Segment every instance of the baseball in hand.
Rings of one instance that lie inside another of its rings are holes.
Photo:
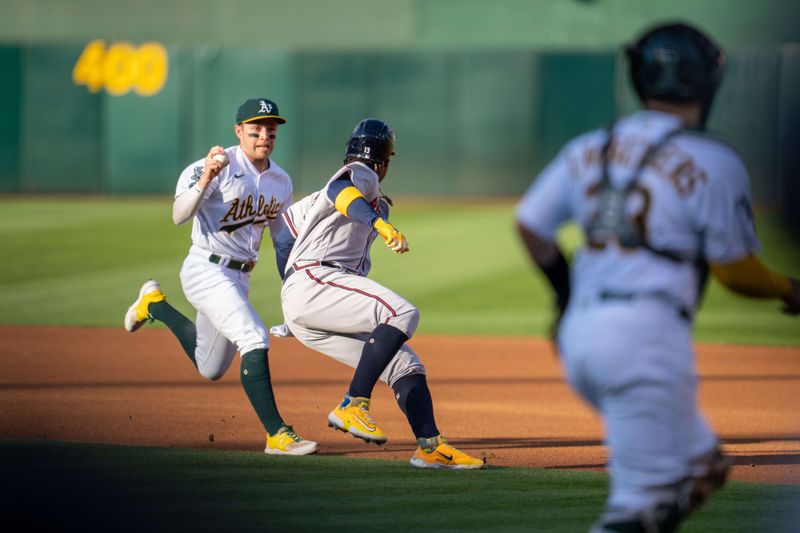
[[[217,161],[223,165],[223,166],[228,164],[229,160],[228,156],[224,153],[219,153],[221,154],[214,154],[213,159]]]

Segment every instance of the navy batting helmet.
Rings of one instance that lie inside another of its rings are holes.
[[[721,81],[725,55],[721,48],[708,37],[697,29],[683,23],[673,23],[658,26],[648,31],[634,44],[626,48],[630,69],[631,80],[641,100],[652,98],[678,102],[699,101],[709,108]]]
[[[391,127],[383,121],[373,118],[368,118],[361,121],[355,128],[346,145],[345,161],[357,159],[369,162],[379,166],[385,166],[394,152],[395,135]]]

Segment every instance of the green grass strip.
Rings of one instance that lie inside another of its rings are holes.
[[[564,532],[585,531],[602,510],[608,478],[603,474],[551,470],[493,467],[483,471],[420,471],[411,468],[406,461],[370,460],[328,456],[278,457],[249,452],[228,452],[67,443],[62,442],[0,440],[0,463],[4,488],[2,512],[7,521],[47,530],[160,531],[306,531],[339,530],[372,531],[541,531]],[[788,512],[800,496],[800,487],[732,482],[688,522],[682,532],[790,531],[793,524]]]

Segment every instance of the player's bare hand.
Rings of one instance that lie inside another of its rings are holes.
[[[200,181],[203,186],[217,177],[223,168],[229,164],[229,161],[222,146],[214,146],[209,151],[204,161],[204,171]]]
[[[792,291],[790,294],[783,298],[784,303],[783,312],[793,316],[800,314],[800,281],[794,278],[790,278],[792,285]]]

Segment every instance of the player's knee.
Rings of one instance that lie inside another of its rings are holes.
[[[216,381],[222,378],[225,373],[225,369],[204,367],[199,365],[198,370],[202,377],[210,381]]]
[[[416,307],[410,306],[408,308],[398,313],[396,317],[389,321],[389,324],[395,326],[406,334],[410,338],[413,336],[418,326],[420,318],[420,312]]]
[[[268,336],[253,335],[252,337],[245,342],[238,343],[238,351],[242,357],[253,352],[261,350],[262,351],[269,351],[269,341]]]

